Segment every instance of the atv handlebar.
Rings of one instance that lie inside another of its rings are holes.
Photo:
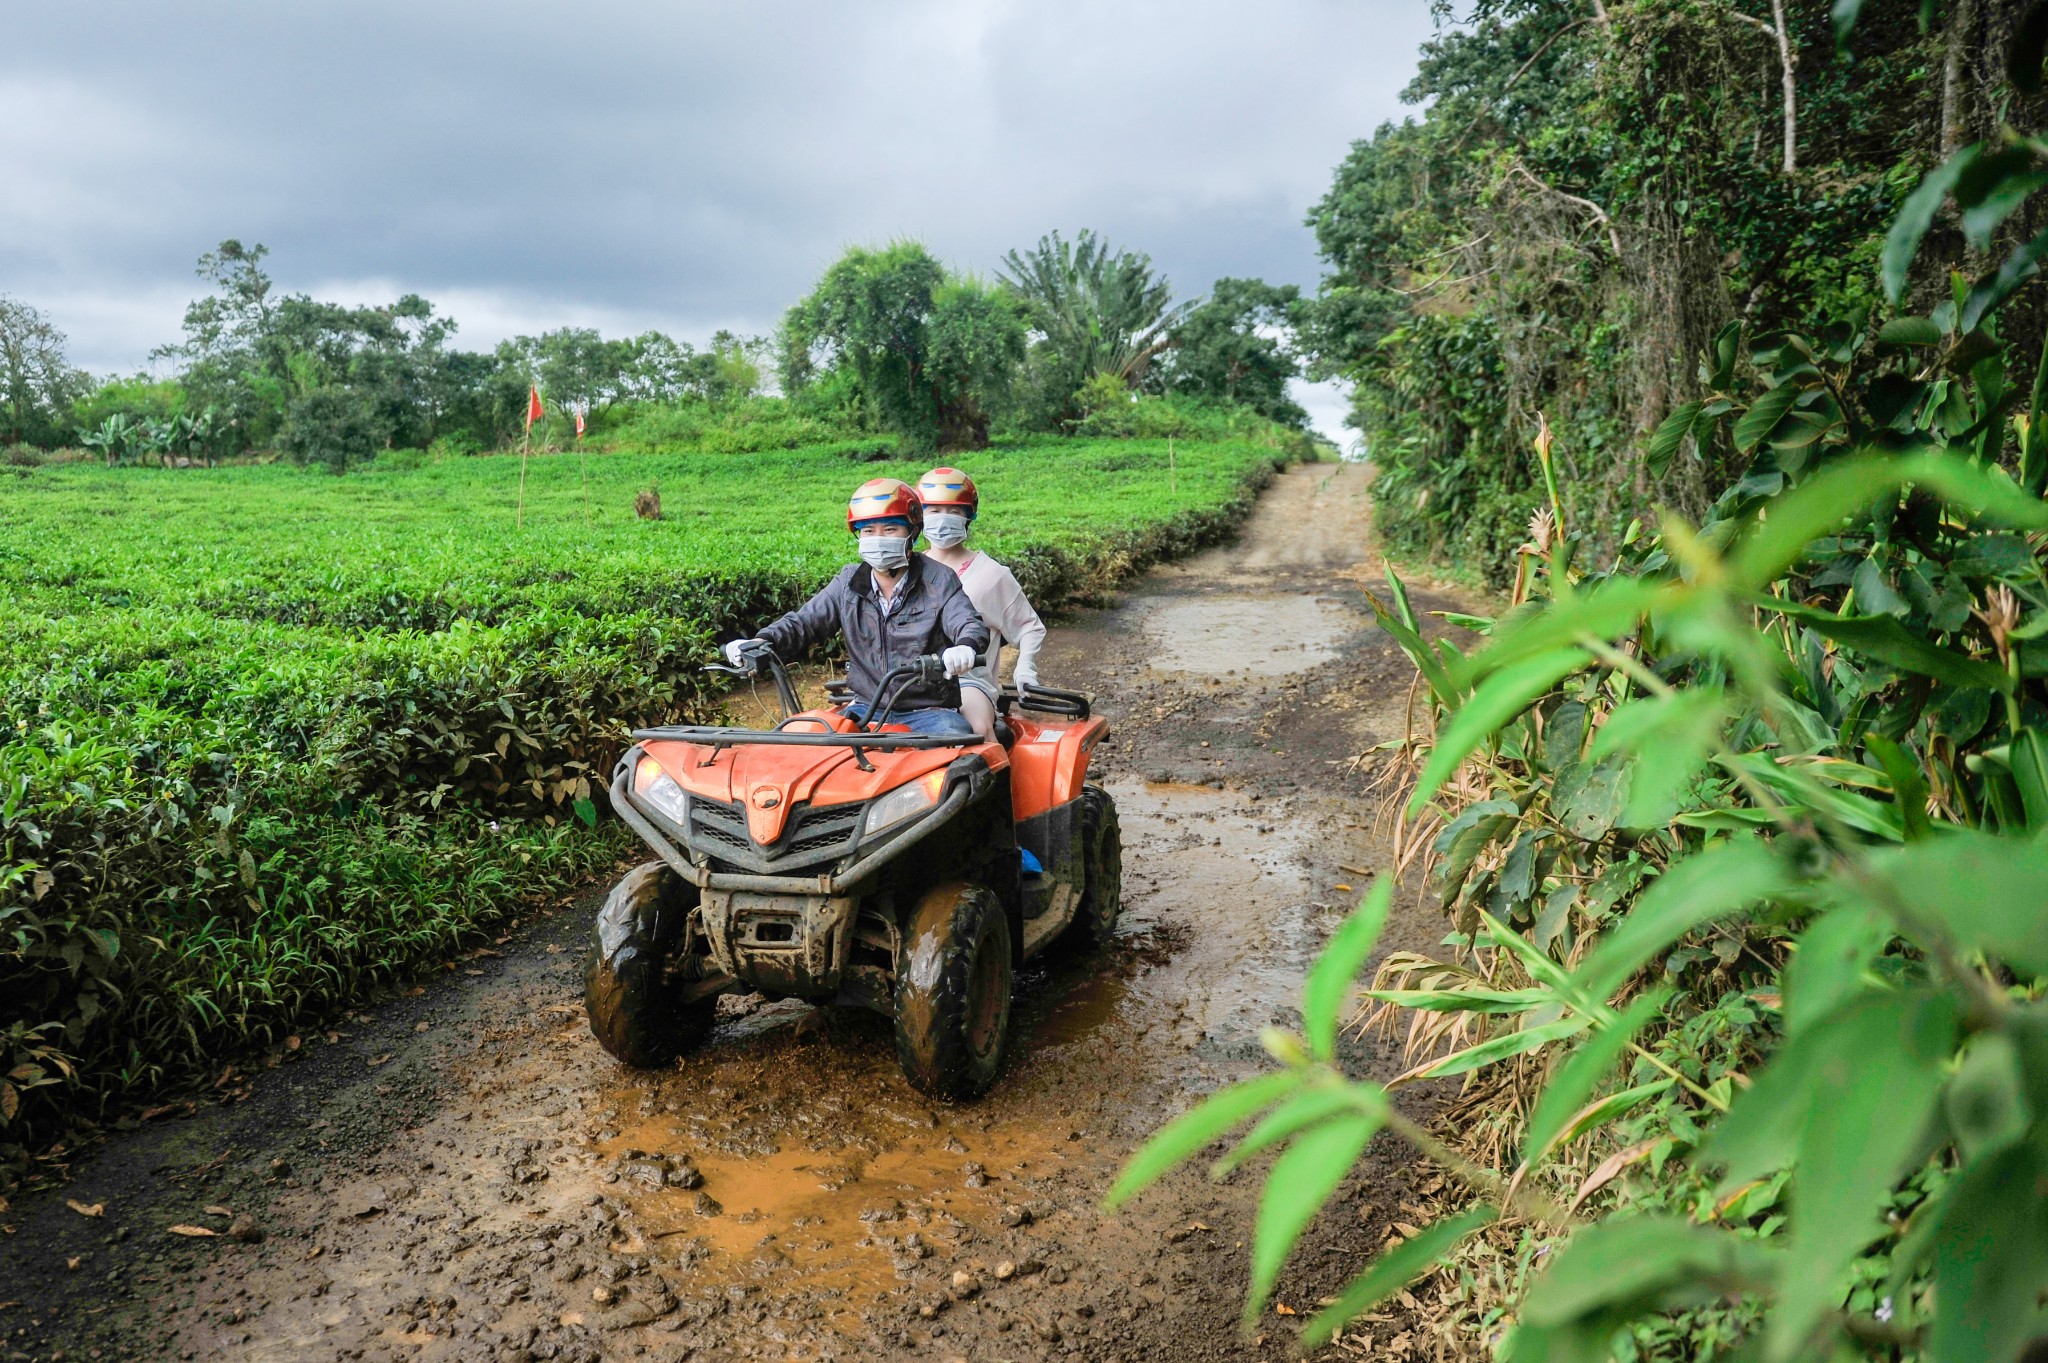
[[[758,679],[764,663],[775,684],[785,720],[799,713],[800,703],[785,667],[771,646],[761,640],[748,640],[741,650],[742,666],[734,666],[718,663],[706,665],[704,670],[751,680]]]

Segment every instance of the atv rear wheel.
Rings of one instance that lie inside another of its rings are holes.
[[[1109,944],[1114,937],[1121,906],[1121,855],[1120,826],[1114,801],[1107,791],[1092,784],[1083,787],[1080,831],[1083,872],[1082,897],[1067,936],[1077,946],[1100,948]]]
[[[954,883],[934,888],[921,899],[909,923],[903,957],[897,965],[894,1001],[895,1040],[899,1064],[911,1085],[932,1096],[959,1101],[978,1097],[992,1085],[1002,1064],[1010,1011],[1013,965],[1011,934],[1003,906],[992,891],[975,883]]]
[[[636,866],[615,886],[597,918],[595,948],[586,976],[586,1009],[591,1030],[606,1052],[633,1068],[659,1068],[702,1041],[710,1029],[717,996],[683,1003],[686,982],[675,977],[671,959],[682,944],[686,922],[698,892],[661,861]]]

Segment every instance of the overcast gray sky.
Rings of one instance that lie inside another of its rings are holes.
[[[1350,142],[1404,111],[1397,98],[1429,29],[1428,0],[1266,0],[1262,3],[976,0],[723,4],[622,0],[570,5],[462,0],[30,4],[10,5],[0,49],[0,290],[41,308],[70,336],[74,361],[96,372],[136,370],[154,345],[176,337],[197,256],[226,236],[266,243],[279,287],[357,303],[419,291],[460,322],[458,344],[485,349],[506,335],[580,323],[618,334],[654,327],[697,342],[719,327],[764,333],[845,245],[909,234],[957,266],[986,272],[1047,230],[1091,227],[1152,256],[1187,297],[1227,274],[1312,285],[1319,271],[1304,217]]]

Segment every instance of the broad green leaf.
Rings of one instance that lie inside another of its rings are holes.
[[[1966,1160],[1984,1157],[2015,1143],[2026,1135],[2034,1119],[2033,1105],[2026,1092],[2020,1053],[2011,1038],[1999,1031],[1987,1031],[1972,1038],[1944,1096],[1949,1128]]]
[[[1924,1156],[1955,1037],[1954,1000],[1946,995],[1878,994],[1845,1012],[1841,1024],[1809,1030],[1797,1043],[1807,1047],[1808,1112],[1798,1139],[1792,1192],[1789,1250],[1766,1334],[1769,1356],[1781,1362],[1800,1356],[1822,1314],[1839,1302],[1848,1267],[1857,1254],[1886,1229],[1883,1215],[1896,1181]]]
[[[2019,529],[2048,529],[2048,503],[2024,491],[1999,468],[1982,466],[1947,454],[1915,456],[1894,461],[1887,472],[1888,486],[1911,484],[1926,487],[1953,505],[1997,523]]]
[[[2043,1198],[2048,1195],[2048,1154],[2039,1135],[2035,1140],[1971,1163],[1943,1193],[1933,1241],[1933,1283],[1939,1306],[1930,1325],[1925,1356],[1929,1363],[2016,1363],[2028,1342],[2039,1337],[2044,1325],[2039,1296],[2048,1283],[2048,1217],[2042,1216]]]
[[[1821,812],[1850,828],[1896,843],[1905,840],[1902,814],[1891,803],[1881,802],[1825,781],[1798,766],[1790,766],[1774,761],[1767,753],[1758,752],[1721,757],[1721,764],[1732,772],[1740,772],[1785,797],[1790,806],[1810,813]]]
[[[1423,639],[1417,629],[1387,609],[1372,592],[1366,591],[1366,598],[1380,626],[1408,656],[1422,674],[1439,702],[1448,705],[1456,704],[1460,693],[1448,674],[1440,657]],[[1397,597],[1405,606],[1405,597],[1397,592]],[[1389,582],[1399,583],[1390,571]]]
[[[1689,731],[1697,721],[1696,711],[1717,710],[1722,698],[1720,687],[1706,684],[1676,692],[1670,695],[1638,698],[1616,706],[1598,730],[1588,756],[1589,760],[1598,761],[1617,752],[1634,752],[1662,741],[1669,735]]]
[[[1591,661],[1582,648],[1559,648],[1528,658],[1491,675],[1454,712],[1438,737],[1408,805],[1411,814],[1419,813],[1436,790],[1495,732],[1574,671]]]
[[[1986,317],[2004,303],[2020,286],[2039,273],[2041,256],[2048,253],[2048,231],[2043,231],[2013,249],[1995,272],[1979,281],[1966,300],[1959,317],[1958,329],[1965,333],[1976,330]],[[2048,183],[2048,176],[2036,177],[2030,191]]]
[[[1646,463],[1652,477],[1661,477],[1667,470],[1704,406],[1702,401],[1692,401],[1681,405],[1670,413],[1651,435],[1646,449]]]
[[[1552,789],[1553,812],[1566,831],[1583,841],[1594,842],[1607,836],[1626,809],[1631,782],[1631,764],[1617,757],[1601,762],[1583,761],[1560,774]]]
[[[1668,590],[1667,584],[1639,577],[1621,576],[1498,625],[1486,648],[1464,660],[1454,672],[1454,679],[1466,686],[1476,685],[1481,678],[1527,659],[1548,654],[1587,636],[1606,640],[1629,632]]]
[[[1264,1311],[1280,1271],[1300,1236],[1363,1153],[1381,1122],[1362,1113],[1332,1118],[1300,1134],[1274,1162],[1263,1189],[1255,1223],[1251,1256],[1251,1286],[1243,1316],[1248,1328]]]
[[[1888,234],[1881,254],[1881,281],[1887,298],[1896,305],[1904,293],[1913,260],[1944,198],[1981,150],[1981,143],[1963,149],[1925,176],[1903,205]]]
[[[1730,842],[1701,852],[1673,865],[1644,893],[1632,911],[1599,944],[1576,972],[1576,982],[1589,996],[1604,1001],[1612,997],[1636,970],[1688,933],[1712,921],[1742,911],[1758,901],[1792,892],[1799,884],[1784,861],[1763,841]]]
[[[1588,1022],[1582,1015],[1505,1034],[1447,1056],[1417,1073],[1416,1078],[1439,1078],[1465,1073],[1536,1049],[1541,1046],[1566,1038],[1586,1029]]]
[[[1313,1349],[1329,1341],[1338,1330],[1429,1271],[1470,1235],[1492,1222],[1497,1214],[1494,1208],[1482,1205],[1430,1226],[1379,1257],[1370,1266],[1343,1289],[1336,1301],[1312,1318],[1303,1335],[1304,1346]]]
[[[1222,1089],[1154,1134],[1132,1157],[1105,1198],[1105,1206],[1112,1210],[1258,1111],[1297,1089],[1303,1081],[1301,1075],[1291,1071],[1264,1075]]]
[[[1340,926],[1311,969],[1304,984],[1303,1010],[1305,1034],[1315,1058],[1328,1061],[1334,1052],[1339,1010],[1385,925],[1393,888],[1393,876],[1382,875],[1354,912]]]
[[[1841,616],[1822,610],[1769,597],[1759,597],[1756,604],[1797,620],[1826,637],[1888,665],[1960,687],[1982,687],[2009,691],[2014,683],[2002,667],[1991,661],[1974,659],[1933,644],[1889,615]]]
[[[1932,346],[1940,344],[1945,336],[1941,327],[1929,318],[1917,316],[1902,316],[1887,321],[1878,331],[1876,340],[1879,345],[1892,346]]]
[[[1932,828],[1926,812],[1928,786],[1919,763],[1897,743],[1881,734],[1871,733],[1864,738],[1866,745],[1883,766],[1894,793],[1894,803],[1900,813],[1907,840],[1912,841],[1928,835]]]
[[[1732,576],[1736,582],[1759,591],[1783,575],[1804,556],[1807,546],[1815,539],[1833,532],[1849,514],[1867,505],[1885,489],[1885,460],[1863,458],[1844,460],[1821,470],[1800,486],[1771,501],[1768,517],[1755,524],[1733,553]]]
[[[2037,728],[2027,727],[2009,745],[2007,764],[2021,798],[2029,828],[2037,833],[2048,829],[2048,739]],[[2048,622],[2048,613],[2040,619]]]
[[[1422,990],[1366,990],[1365,997],[1415,1010],[1438,1012],[1467,1012],[1494,1015],[1523,1013],[1556,1000],[1550,991],[1539,989],[1505,990],[1470,989]]]
[[[1495,839],[1515,826],[1520,811],[1513,800],[1494,799],[1467,806],[1437,837],[1433,849],[1440,858],[1438,873],[1439,881],[1446,897],[1455,894],[1474,861]]]
[[[1483,910],[1480,917],[1495,944],[1508,950],[1517,956],[1535,981],[1551,991],[1557,1002],[1568,1002],[1584,1011],[1604,1010],[1605,999],[1586,998],[1564,968],[1549,958],[1520,936],[1513,928]]]
[[[1326,1119],[1348,1112],[1375,1116],[1368,1108],[1384,1102],[1384,1091],[1377,1085],[1345,1085],[1302,1089],[1275,1106],[1234,1148],[1212,1166],[1211,1178],[1223,1177],[1253,1156]]]
[[[1526,1129],[1521,1154],[1523,1164],[1532,1165],[1544,1158],[1573,1115],[1579,1111],[1627,1051],[1631,1041],[1648,1023],[1660,1016],[1672,992],[1666,987],[1640,995],[1616,1020],[1606,1025],[1582,1042],[1544,1085]]]
[[[1606,1221],[1579,1231],[1528,1291],[1519,1319],[1540,1329],[1556,1329],[1593,1317],[1612,1317],[1654,1307],[1710,1298],[1718,1293],[1766,1287],[1782,1256],[1762,1243],[1666,1217],[1642,1215]]]
[[[1570,1118],[1567,1126],[1557,1137],[1557,1143],[1567,1143],[1619,1117],[1645,1101],[1662,1094],[1674,1086],[1675,1080],[1661,1079],[1609,1095],[1589,1105]]]
[[[1786,415],[1803,390],[1798,384],[1788,381],[1759,395],[1733,428],[1732,437],[1737,450],[1744,454],[1752,453]]]
[[[1869,905],[1853,904],[1832,911],[1814,920],[1798,938],[1798,948],[1783,973],[1783,1013],[1787,1034],[1798,1034],[1866,987],[1866,972],[1892,936],[1889,920]]]
[[[1964,950],[1978,950],[2036,977],[2048,976],[2048,912],[2043,912],[2044,886],[2048,886],[2048,840],[1995,835],[1977,830],[1958,830],[1942,837],[1869,854],[1861,884],[1850,892],[1865,897],[1875,894],[1901,914],[1899,930],[1909,938],[1922,935],[1919,925],[1931,920]]]

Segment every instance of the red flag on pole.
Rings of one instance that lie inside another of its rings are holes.
[[[530,385],[529,403],[526,416],[526,424],[529,429],[534,422],[544,418],[544,408],[536,385]]]
[[[585,434],[585,427],[584,408],[578,404],[573,410],[575,430],[576,435],[579,439]]]

